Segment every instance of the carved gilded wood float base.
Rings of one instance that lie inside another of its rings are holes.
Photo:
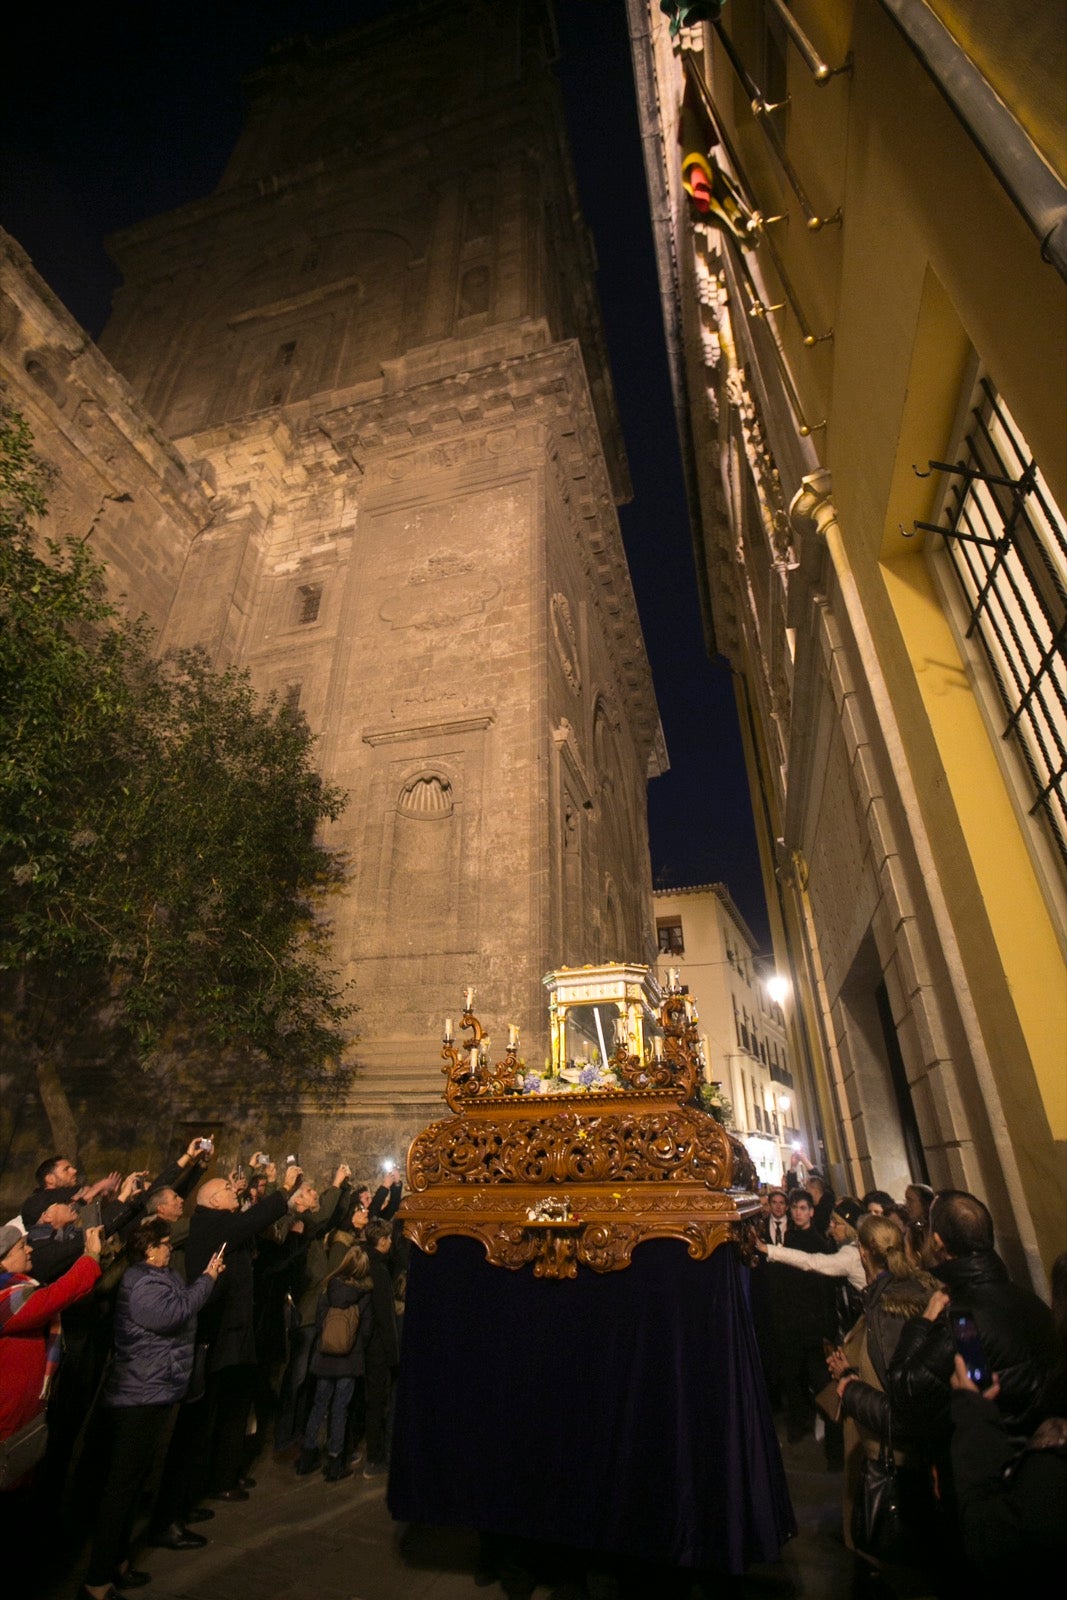
[[[490,1263],[515,1270],[531,1264],[535,1277],[573,1279],[581,1266],[602,1274],[628,1267],[636,1245],[653,1238],[678,1238],[695,1260],[704,1260],[722,1243],[741,1236],[743,1222],[757,1211],[756,1174],[747,1152],[695,1099],[701,1069],[695,1013],[684,991],[674,985],[661,994],[648,968],[611,963],[602,968],[562,969],[544,979],[551,995],[554,1081],[531,1094],[517,1051],[517,1030],[512,1027],[506,1059],[493,1063],[487,1053],[488,1038],[471,1009],[473,990],[468,990],[461,1026],[470,1035],[460,1045],[447,1021],[442,1054],[450,1116],[430,1125],[412,1141],[407,1160],[408,1194],[400,1208],[406,1234],[419,1249],[432,1254],[443,1236],[460,1235],[481,1241]],[[576,1074],[566,1048],[568,1012],[574,1007],[593,1008],[599,1041],[605,1042],[604,1019],[596,1007],[612,1007],[616,1045],[606,1075],[589,1068],[590,1078],[607,1076],[610,1086],[570,1090]]]

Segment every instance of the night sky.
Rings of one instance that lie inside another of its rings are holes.
[[[393,13],[404,30],[417,25],[416,9],[404,0],[190,0],[180,8],[145,5],[142,1],[56,13],[53,7],[25,8],[16,26],[5,24],[8,59],[2,115],[2,222],[28,252],[39,271],[89,333],[100,333],[118,277],[102,246],[107,234],[212,192],[240,127],[243,75],[263,61],[270,45],[298,33],[323,38],[372,17]],[[606,331],[635,493],[620,514],[672,769],[649,786],[652,869],[656,888],[725,881],[764,949],[768,949],[767,924],[729,671],[723,660],[708,661],[702,631],[661,318],[623,0],[558,0],[562,82],[583,208],[594,234]]]

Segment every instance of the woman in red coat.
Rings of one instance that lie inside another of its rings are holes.
[[[12,1436],[44,1409],[50,1380],[58,1363],[60,1347],[59,1313],[91,1291],[100,1275],[101,1228],[86,1229],[84,1255],[60,1278],[46,1287],[39,1286],[29,1274],[32,1261],[32,1249],[15,1225],[0,1227],[0,1443]]]

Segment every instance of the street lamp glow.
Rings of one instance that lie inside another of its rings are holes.
[[[788,978],[776,973],[766,980],[765,987],[769,998],[778,1005],[783,1005],[790,993],[790,983]]]

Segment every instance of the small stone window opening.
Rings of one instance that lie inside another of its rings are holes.
[[[287,367],[291,365],[294,357],[296,346],[296,341],[295,340],[282,343],[278,349],[276,359],[276,366],[281,367]]]
[[[322,584],[308,584],[299,586],[297,594],[296,620],[299,625],[306,625],[316,622],[319,618],[322,594]]]

